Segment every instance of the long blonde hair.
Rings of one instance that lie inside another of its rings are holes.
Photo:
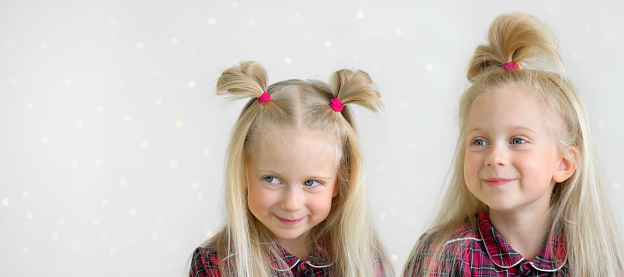
[[[548,122],[560,152],[569,155],[564,149],[571,147],[576,149],[577,156],[566,158],[576,162],[576,172],[565,181],[556,184],[552,193],[549,214],[552,222],[549,237],[557,230],[564,230],[567,242],[567,265],[572,276],[621,276],[624,272],[624,252],[621,239],[606,196],[604,181],[593,146],[586,109],[580,95],[565,77],[562,61],[557,51],[558,42],[551,30],[535,17],[517,12],[498,16],[492,23],[488,35],[488,44],[477,46],[466,76],[471,83],[461,97],[459,109],[459,135],[445,195],[433,222],[433,226],[427,233],[437,235],[421,240],[412,251],[410,261],[422,250],[423,242],[427,239],[437,247],[434,260],[429,266],[449,260],[449,250],[441,246],[452,237],[452,232],[464,225],[475,226],[474,214],[486,206],[467,190],[464,178],[464,159],[466,134],[465,125],[473,102],[479,97],[487,97],[488,92],[502,86],[522,86],[531,88],[543,97],[547,106],[557,118]],[[507,72],[503,70],[503,63],[516,62],[520,69]],[[404,271],[413,270],[414,263],[408,263]]]
[[[369,213],[367,196],[363,180],[363,159],[350,106],[356,104],[377,112],[382,108],[380,96],[368,74],[362,71],[340,70],[332,75],[330,85],[319,81],[288,80],[268,85],[268,76],[264,68],[256,62],[243,62],[238,66],[225,70],[217,82],[217,93],[227,93],[235,98],[251,98],[244,107],[234,128],[228,150],[225,181],[226,224],[223,230],[208,242],[216,241],[219,260],[223,262],[221,270],[224,276],[236,275],[240,277],[269,276],[273,275],[267,253],[272,253],[274,257],[281,257],[270,236],[270,232],[248,209],[246,183],[247,159],[257,145],[257,132],[279,128],[296,128],[301,127],[311,130],[319,130],[336,135],[339,141],[336,148],[339,165],[337,184],[339,188],[337,196],[332,199],[331,210],[327,218],[310,231],[314,245],[324,245],[331,250],[328,254],[332,262],[332,276],[375,276],[375,271],[372,260],[376,257],[381,258],[388,275],[392,275],[392,269],[373,227]],[[339,98],[345,105],[341,112],[334,111],[329,105],[332,98]],[[270,101],[261,103],[257,100],[265,91],[271,96]],[[286,266],[284,260],[279,260],[280,266]],[[289,276],[290,272],[285,270],[284,275]]]

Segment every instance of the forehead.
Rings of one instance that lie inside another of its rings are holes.
[[[268,128],[269,130],[256,131],[253,135],[250,144],[249,154],[253,156],[261,155],[265,157],[280,158],[275,156],[284,156],[287,154],[293,153],[311,157],[322,158],[327,162],[328,158],[338,163],[342,155],[342,147],[337,135],[325,131],[302,128],[279,128]]]
[[[549,109],[543,96],[539,92],[532,88],[526,86],[512,85],[504,85],[485,92],[475,99],[470,109],[467,120],[467,127],[477,125],[490,124],[494,122],[500,122],[519,125],[529,124],[534,125],[541,125],[547,117]]]

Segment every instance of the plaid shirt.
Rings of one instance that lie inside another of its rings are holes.
[[[432,276],[537,276],[541,277],[552,276],[569,276],[566,260],[566,254],[567,250],[565,236],[561,231],[550,237],[541,251],[532,260],[527,260],[514,250],[494,228],[491,224],[486,210],[482,210],[475,215],[477,219],[477,227],[465,226],[456,231],[451,240],[447,241],[445,245],[455,244],[459,246],[460,251],[454,260],[450,261],[451,268],[443,272],[428,274]],[[431,260],[430,249],[437,249],[431,245],[435,234],[431,236],[423,236],[418,243],[423,245],[422,250],[410,260],[404,276],[425,276],[424,270]],[[434,268],[446,268],[441,262],[434,261]]]
[[[273,269],[273,276],[289,276],[288,271],[292,272],[292,276],[321,277],[327,277],[331,276],[331,260],[322,253],[326,253],[318,248],[313,249],[307,259],[301,260],[278,245],[278,249],[283,259],[290,267],[282,270],[273,256],[271,266]],[[193,255],[189,277],[221,277],[220,264],[217,257],[216,242],[213,242],[204,247],[200,247],[196,249]],[[384,267],[380,258],[375,257],[375,266],[376,276],[384,276]]]

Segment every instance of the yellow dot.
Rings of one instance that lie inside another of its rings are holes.
[[[94,219],[92,222],[94,226],[98,226],[100,224],[100,220],[98,219]]]
[[[401,195],[399,194],[395,194],[394,198],[395,200],[395,201],[399,202],[401,199]]]
[[[82,120],[78,120],[76,123],[76,126],[79,127],[79,128],[84,126],[84,122]]]
[[[414,144],[408,144],[408,149],[412,150],[416,147],[415,146]]]
[[[101,166],[102,162],[100,159],[96,159],[94,162],[95,166]]]
[[[138,50],[142,50],[144,48],[144,44],[142,42],[138,42],[136,46]]]
[[[142,141],[140,144],[140,145],[142,148],[146,148],[148,145],[146,141]]]
[[[49,138],[45,136],[42,138],[42,142],[45,144],[47,144],[49,142]]]
[[[353,59],[354,62],[357,62],[361,59],[357,56],[354,56]]]
[[[207,231],[205,235],[206,235],[206,238],[211,238],[213,235],[213,233],[209,231]]]
[[[202,152],[203,152],[204,155],[209,155],[210,153],[210,152],[209,148],[204,148]]]
[[[415,226],[417,222],[412,218],[411,217],[408,221],[408,224],[411,226]]]
[[[179,247],[177,244],[173,244],[171,247],[171,250],[175,252],[178,251]]]
[[[97,111],[99,112],[103,112],[104,111],[104,107],[100,105],[100,106],[97,107]]]
[[[157,99],[156,100],[156,104],[158,105],[162,105],[163,100],[159,98]]]
[[[590,33],[592,29],[590,26],[585,26],[584,30],[586,33]]]
[[[74,168],[78,168],[79,165],[78,162],[74,161],[71,162],[71,167]]]
[[[22,194],[23,197],[25,198],[29,196],[29,192],[27,191],[23,191]]]
[[[27,247],[23,247],[22,252],[24,254],[28,254],[29,252],[29,248]]]
[[[400,109],[401,107],[401,109],[405,107],[406,105],[406,103],[402,101],[398,103],[399,107]]]
[[[200,185],[196,182],[195,181],[192,185],[193,190],[194,189],[197,189],[199,186]]]
[[[102,203],[100,204],[104,206],[108,205],[109,201],[105,198],[103,198],[104,199],[101,199],[100,203]]]
[[[288,57],[286,58],[285,59],[285,63],[287,64],[291,64],[292,63],[292,59]]]
[[[101,238],[102,242],[103,240],[104,242],[109,240],[109,236],[106,234],[102,234]]]
[[[426,69],[427,71],[431,71],[432,69],[432,65],[431,64],[427,64],[426,67]]]
[[[326,47],[329,48],[332,46],[332,42],[330,41],[326,41],[325,44]]]
[[[132,244],[136,244],[138,241],[139,240],[135,237],[133,237],[130,239],[130,243]]]
[[[392,261],[396,261],[397,259],[397,255],[392,255],[391,257]]]
[[[164,225],[164,220],[162,219],[157,219],[157,225],[161,226]]]
[[[357,12],[356,16],[358,19],[362,19],[364,17],[364,13],[362,12]]]
[[[15,145],[12,143],[8,143],[7,146],[8,149],[14,149]]]
[[[136,210],[134,209],[130,209],[129,214],[133,216],[136,215]]]
[[[579,55],[576,53],[572,53],[571,58],[575,60],[578,59]]]
[[[383,211],[380,215],[380,218],[383,219],[387,217],[387,214],[384,212]]]
[[[252,19],[251,18],[248,22],[248,26],[250,27],[254,27],[255,25],[255,21]]]
[[[158,238],[158,234],[154,233],[152,234],[151,235],[151,239],[154,240],[158,240],[159,236]]]
[[[611,41],[613,38],[614,37],[610,34],[606,34],[608,35],[605,35],[605,40],[607,41]]]
[[[466,33],[465,35],[465,39],[469,41],[471,41],[474,37],[472,33]]]
[[[131,120],[131,116],[127,115],[125,116],[124,117],[124,121],[126,122],[130,122]]]
[[[623,101],[621,100],[616,100],[616,106],[621,107],[623,105]]]
[[[33,104],[29,103],[28,103],[26,107],[27,107],[28,110],[32,110],[34,108]]]
[[[78,252],[80,249],[79,245],[75,244],[72,246],[72,249],[76,252]]]
[[[293,18],[295,19],[299,19],[301,17],[300,13],[296,12],[293,14]]]
[[[604,122],[603,120],[598,120],[597,123],[598,128],[599,127],[603,127],[605,123]]]
[[[6,199],[2,199],[2,205],[4,206],[8,206],[10,202],[9,200],[5,198]]]
[[[236,1],[232,1],[231,3],[231,7],[235,9],[236,8],[238,7],[238,3]]]
[[[593,1],[591,0],[586,0],[587,3],[591,3]]]
[[[40,45],[40,48],[45,50],[46,48],[47,50],[48,44],[46,42],[42,42]]]
[[[64,85],[66,86],[70,86],[71,84],[71,80],[68,79],[64,81]]]
[[[125,179],[121,179],[120,181],[120,185],[123,186],[125,186],[127,184],[127,180]]]
[[[216,23],[216,19],[213,17],[209,18],[208,21],[209,25],[215,25]]]
[[[178,44],[178,38],[176,37],[172,37],[171,39],[171,43],[175,45],[176,44]]]
[[[117,22],[116,18],[109,18],[109,25],[113,26],[116,25]]]
[[[601,80],[600,83],[603,87],[604,86],[606,85],[606,80]]]
[[[177,120],[175,123],[176,127],[182,127],[183,123],[181,120]]]
[[[192,89],[193,88],[195,88],[196,84],[194,81],[189,81],[188,83],[188,87]]]
[[[620,186],[621,185],[617,182],[613,183],[613,188],[616,190],[618,190]]]
[[[32,212],[28,212],[26,216],[28,219],[33,219],[34,215]]]
[[[111,247],[109,250],[110,253],[113,254],[113,255],[118,253],[118,249],[115,247]]]
[[[396,30],[395,33],[396,36],[401,36],[402,35],[402,31],[400,30]]]
[[[54,239],[55,241],[60,239],[60,235],[57,233],[53,233],[52,237],[53,241]]]
[[[117,80],[117,85],[122,86],[124,83],[124,79],[120,78],[118,79]]]
[[[197,195],[197,199],[200,200],[201,200],[205,197],[204,196],[202,193],[198,193]]]
[[[63,219],[59,219],[58,221],[57,219],[57,224],[60,226],[64,226],[65,224],[65,220]]]
[[[158,77],[160,75],[160,71],[158,69],[154,69],[156,70],[153,70],[153,75],[154,77]]]
[[[171,161],[170,163],[170,167],[174,169],[178,167],[178,163],[175,161]]]

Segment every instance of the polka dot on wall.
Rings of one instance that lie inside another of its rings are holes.
[[[212,17],[208,19],[208,24],[211,25],[215,25],[216,23],[216,19],[213,17]]]
[[[3,198],[1,202],[3,206],[8,206],[10,202],[9,200],[5,198],[4,200]]]

